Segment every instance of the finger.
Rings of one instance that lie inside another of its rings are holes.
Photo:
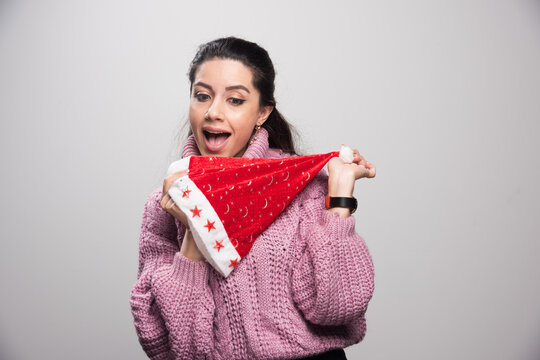
[[[162,206],[163,209],[168,210],[169,208],[170,201],[172,200],[168,194],[163,197],[161,202]]]
[[[179,171],[168,176],[164,178],[163,188],[162,192],[164,193],[168,192],[169,189],[177,179],[187,174],[187,171]]]
[[[372,178],[376,176],[376,168],[373,164],[369,164],[372,166],[369,169],[369,176],[367,177]]]
[[[375,176],[376,172],[374,165],[369,162],[365,160],[363,164],[358,164],[355,172],[356,176],[356,179],[365,178],[371,178]]]
[[[358,165],[361,164],[361,163],[363,159],[361,155],[355,155],[353,159],[353,163],[358,164]]]
[[[164,196],[162,193],[162,197],[160,202],[160,206],[164,209],[166,209],[167,204],[170,198],[168,194],[166,193],[164,193]]]
[[[354,161],[356,164],[363,165],[365,164],[365,158],[357,151],[354,158]]]
[[[363,157],[359,164],[365,167],[367,167],[367,163],[365,159]]]
[[[184,170],[177,172],[170,175],[170,177],[174,179],[175,180],[183,176],[188,172]]]
[[[175,206],[176,204],[172,198],[171,197],[167,203],[167,208],[171,210],[175,210]]]
[[[355,159],[354,158],[354,163],[361,166],[366,166],[366,161],[364,157],[360,155],[357,155]]]
[[[169,189],[172,185],[172,183],[168,177],[166,177],[163,182],[162,192],[162,196],[164,196],[169,193],[168,192]]]

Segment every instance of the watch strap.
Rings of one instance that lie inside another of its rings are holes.
[[[327,209],[333,208],[336,207],[340,207],[349,208],[351,212],[351,214],[355,212],[357,208],[357,199],[353,197],[334,197],[326,196],[325,201],[325,205]]]

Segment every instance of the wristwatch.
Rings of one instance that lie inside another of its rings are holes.
[[[340,207],[349,208],[352,214],[356,211],[358,203],[356,198],[352,197],[334,197],[326,196],[325,201],[325,205],[327,209],[333,208],[336,207]]]

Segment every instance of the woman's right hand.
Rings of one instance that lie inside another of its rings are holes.
[[[172,215],[181,222],[184,226],[188,227],[188,223],[186,215],[181,211],[173,200],[168,193],[168,191],[175,181],[186,174],[186,171],[179,171],[181,172],[174,173],[164,179],[163,187],[162,192],[162,196],[160,204],[163,209]]]
[[[180,251],[183,255],[189,259],[197,261],[204,260],[204,257],[198,248],[193,238],[193,236],[189,228],[189,225],[186,214],[181,211],[168,193],[169,189],[177,179],[185,175],[186,171],[180,171],[169,176],[164,179],[162,192],[162,196],[160,204],[163,209],[172,215],[182,223],[186,227],[186,231],[182,243]]]

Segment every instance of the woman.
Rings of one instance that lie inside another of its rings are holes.
[[[353,164],[345,164],[340,158],[333,158],[328,164],[328,176],[322,170],[257,239],[249,253],[228,277],[221,276],[206,262],[195,244],[185,218],[168,195],[168,189],[182,173],[175,173],[164,180],[163,187],[152,192],[145,205],[141,230],[138,278],[132,290],[130,303],[139,340],[146,354],[153,359],[345,359],[343,348],[362,341],[366,331],[364,315],[373,292],[373,266],[365,241],[354,231],[355,222],[348,207],[325,208],[325,196],[352,198],[355,179],[375,176],[375,167],[355,151]],[[230,37],[215,40],[200,47],[191,65],[189,77],[191,83],[189,117],[192,132],[183,148],[183,157],[193,155],[262,158],[285,158],[295,154],[289,125],[274,106],[274,69],[267,52],[256,44],[237,38]]]

